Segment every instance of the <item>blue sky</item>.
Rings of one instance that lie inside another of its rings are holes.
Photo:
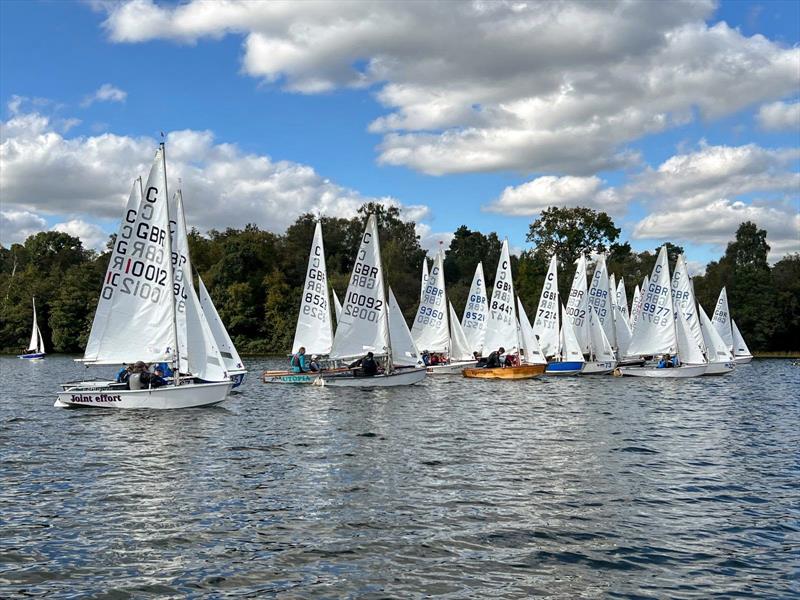
[[[0,2],[0,101],[3,107],[3,244],[36,229],[56,227],[83,236],[91,246],[112,230],[132,179],[143,173],[160,131],[170,132],[178,150],[176,170],[188,190],[188,219],[200,227],[243,226],[248,219],[279,232],[291,217],[311,209],[345,214],[363,199],[391,198],[424,224],[420,232],[430,246],[460,225],[508,236],[512,246],[522,249],[528,225],[546,204],[587,205],[609,211],[637,249],[652,248],[668,238],[686,246],[689,260],[700,264],[717,257],[740,217],[752,218],[766,229],[778,253],[800,249],[797,241],[800,54],[800,2],[723,2],[717,5],[662,3],[619,19],[580,7],[553,17],[568,22],[578,41],[549,33],[554,26],[536,19],[543,6],[519,14],[448,9],[453,5],[344,5],[338,8],[301,2],[286,12],[268,9],[243,16],[211,11],[182,14],[175,4],[136,0],[130,3]],[[640,39],[592,52],[593,35],[619,26],[619,39],[644,29]],[[513,32],[504,48],[490,34],[476,40],[475,32],[505,28],[539,44],[514,54]],[[553,112],[559,89],[571,112]],[[235,146],[234,156],[218,157],[227,143]],[[247,157],[268,157],[268,163],[254,166]],[[393,114],[401,124],[374,124]],[[662,58],[661,37],[673,40]],[[336,32],[339,22],[359,35]],[[676,169],[657,171],[672,158]],[[604,97],[603,78],[613,83]],[[105,84],[107,93],[89,101]],[[674,93],[657,111],[651,107]]]

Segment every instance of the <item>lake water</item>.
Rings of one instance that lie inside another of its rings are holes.
[[[375,391],[263,385],[257,374],[281,363],[249,359],[250,377],[240,392],[218,407],[179,411],[64,410],[52,408],[57,383],[82,373],[69,357],[49,357],[40,363],[0,358],[0,595],[97,598],[226,596],[300,598],[579,598],[641,598],[786,597],[800,595],[800,369],[783,360],[757,361],[723,378],[665,381],[597,377],[490,382],[450,377],[431,378],[416,387]]]

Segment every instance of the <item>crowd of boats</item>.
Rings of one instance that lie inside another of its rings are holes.
[[[423,262],[418,310],[410,328],[391,288],[385,282],[376,217],[369,215],[342,303],[328,283],[322,228],[317,222],[311,247],[293,344],[291,367],[262,373],[263,383],[367,388],[418,384],[428,376],[457,375],[470,378],[527,379],[543,375],[615,375],[676,378],[726,374],[753,358],[731,316],[724,287],[711,317],[697,304],[684,257],[680,256],[671,275],[665,246],[660,249],[653,273],[637,286],[629,308],[623,279],[608,273],[604,255],[593,256],[595,267],[591,279],[587,279],[587,256],[579,256],[566,306],[558,295],[558,257],[552,256],[532,324],[515,290],[507,240],[503,244],[491,290],[487,289],[482,264],[478,263],[461,319],[448,299],[444,277],[444,252],[437,252],[429,269],[427,257]],[[85,379],[63,383],[55,404],[60,407],[181,408],[221,403],[235,386],[242,384],[246,371],[201,279],[195,291],[181,191],[168,195],[164,144],[160,145],[146,183],[135,181],[115,240],[82,364],[89,366],[168,362],[176,373],[164,387],[137,389],[109,379]],[[34,325],[30,351],[22,358],[41,358],[44,354],[34,309]],[[297,358],[301,350],[314,359],[313,370]],[[363,369],[366,356],[377,368]]]

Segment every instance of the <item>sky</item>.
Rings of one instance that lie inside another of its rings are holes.
[[[117,226],[134,178],[146,176],[162,131],[166,136],[168,170],[173,190],[179,183],[184,193],[188,224],[204,231],[254,223],[278,234],[303,212],[351,217],[366,200],[394,204],[417,223],[423,245],[432,250],[459,226],[507,236],[513,251],[525,250],[528,225],[548,206],[586,206],[609,213],[636,250],[653,249],[667,240],[682,245],[695,271],[720,256],[740,223],[749,219],[768,231],[772,261],[800,249],[800,2],[348,2],[130,1],[50,2],[4,0],[0,5],[0,239],[5,247],[37,231],[53,229],[80,236],[86,246],[99,249]]]

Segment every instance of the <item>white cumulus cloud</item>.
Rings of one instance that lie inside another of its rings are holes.
[[[135,0],[102,4],[107,15],[104,25],[112,42],[137,43],[160,39],[190,44],[227,35],[243,36],[242,71],[296,93],[314,94],[341,88],[372,87],[387,112],[368,126],[382,137],[379,162],[405,166],[430,174],[512,170],[529,173],[585,176],[638,163],[641,158],[627,146],[631,141],[701,118],[716,119],[753,105],[773,101],[795,92],[800,82],[800,48],[785,47],[761,35],[747,36],[723,22],[710,24],[716,5],[710,0],[691,2],[408,2],[355,1],[253,2],[241,0],[157,4],[149,0]]]
[[[92,94],[86,97],[81,104],[83,107],[87,107],[96,102],[124,102],[127,97],[127,92],[116,87],[109,83],[105,83]]]
[[[109,235],[99,226],[80,219],[71,219],[65,222],[55,224],[51,229],[53,231],[63,232],[78,238],[82,241],[84,248],[100,251],[104,251]]]
[[[592,208],[608,212],[613,212],[623,207],[624,203],[614,189],[603,186],[603,181],[597,176],[584,177],[568,176],[559,177],[551,176],[542,176],[518,186],[507,186],[498,199],[486,206],[485,210],[516,216],[532,216],[551,206],[575,207],[579,206]]]
[[[796,131],[800,130],[800,102],[788,103],[781,101],[767,104],[761,106],[756,117],[762,129],[769,131]]]
[[[45,219],[31,211],[17,210],[0,210],[0,242],[3,246],[8,247],[12,244],[24,242],[27,237],[40,231],[46,227],[46,223]]]

